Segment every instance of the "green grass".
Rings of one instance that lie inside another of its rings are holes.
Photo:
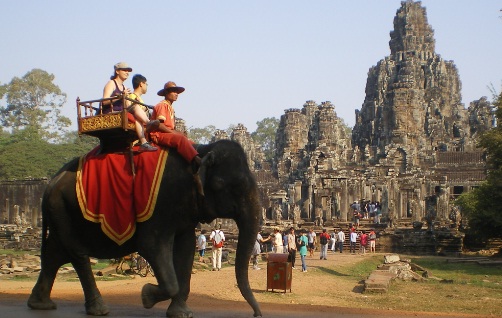
[[[375,304],[375,308],[390,308],[400,310],[439,312],[455,312],[469,314],[478,314],[499,315],[502,311],[502,271],[500,267],[487,267],[470,263],[447,263],[446,258],[436,257],[423,257],[411,256],[412,263],[422,266],[433,276],[441,279],[452,280],[452,283],[444,283],[434,279],[429,279],[422,282],[406,282],[394,279],[387,294],[370,296],[369,301]]]
[[[364,279],[374,270],[378,268],[376,267],[382,263],[382,257],[380,256],[372,255],[372,256],[365,258],[364,262],[361,262],[351,266],[343,268],[343,270],[348,276],[360,279]]]
[[[40,255],[40,251],[26,251],[22,250],[6,249],[0,249],[0,255],[15,255],[13,256],[29,254],[32,255]]]
[[[26,274],[10,274],[7,279],[14,281],[33,281],[34,279],[34,277]]]
[[[135,279],[131,276],[127,275],[122,275],[124,276],[95,276],[95,280],[98,281],[113,281],[126,280],[130,280]],[[76,273],[71,274],[74,276],[66,278],[65,277],[64,281],[71,282],[78,282],[79,280],[80,279],[76,276]]]
[[[92,270],[100,270],[105,268],[109,266],[110,264],[110,260],[108,259],[99,259],[97,264],[91,266],[92,268]],[[62,267],[73,267],[71,263],[67,263],[61,266]]]
[[[472,263],[449,263],[444,259],[440,259],[428,257],[411,259],[413,262],[429,270],[432,275],[444,279],[453,280],[454,284],[475,285],[482,287],[487,287],[495,289],[502,290],[502,273],[501,266],[490,267]]]
[[[382,264],[382,256],[371,255],[366,257],[363,262],[348,266],[340,266],[335,263],[335,265],[327,267],[319,267],[318,270],[322,273],[326,273],[334,276],[341,277],[351,280],[357,280],[366,279],[371,272],[376,269],[378,265]]]
[[[318,267],[318,271],[312,271],[310,275],[321,275],[326,276],[326,281],[344,280],[346,282],[354,284],[354,293],[350,297],[350,303],[354,307],[425,312],[453,312],[469,314],[482,314],[499,316],[502,311],[502,271],[500,267],[488,267],[470,263],[447,263],[446,258],[438,257],[401,256],[401,259],[408,258],[414,263],[429,271],[430,275],[445,280],[452,280],[452,283],[445,283],[435,279],[430,279],[420,282],[393,280],[387,293],[379,294],[364,294],[363,282],[378,265],[382,264],[382,255],[377,256],[369,256],[362,262],[351,265]]]

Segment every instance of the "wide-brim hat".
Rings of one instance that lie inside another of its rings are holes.
[[[175,83],[175,82],[170,81],[166,83],[165,82],[164,88],[158,91],[157,94],[159,96],[166,96],[167,94],[168,93],[173,91],[179,93],[177,94],[184,92],[185,90],[185,88],[177,86]]]
[[[115,71],[120,70],[126,70],[130,72],[132,72],[132,68],[125,62],[120,62],[114,65],[114,69]]]

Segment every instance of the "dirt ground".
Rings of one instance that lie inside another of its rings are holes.
[[[383,306],[364,306],[365,300],[372,297],[362,293],[362,282],[333,278],[328,281],[324,273],[326,264],[349,265],[364,261],[368,256],[329,253],[328,260],[318,260],[318,253],[312,258],[307,258],[308,271],[304,274],[300,270],[301,264],[298,259],[293,275],[291,292],[267,292],[267,271],[265,262],[260,262],[261,270],[249,270],[250,284],[259,303],[264,317],[377,317],[381,318],[390,317],[494,317],[496,316],[471,315],[455,313],[435,313],[399,311]],[[187,304],[193,309],[195,317],[252,317],[252,311],[240,294],[235,281],[234,267],[225,267],[221,271],[197,270],[192,276],[191,293]],[[0,317],[84,317],[83,293],[78,279],[57,279],[53,287],[52,298],[58,305],[58,311],[42,312],[27,309],[26,301],[35,282],[34,279],[24,280],[7,279],[5,274],[0,280]],[[151,309],[144,309],[141,304],[140,293],[142,286],[148,282],[155,283],[155,279],[149,276],[145,278],[137,276],[131,279],[96,282],[105,300],[111,310],[110,317],[164,317],[169,301],[160,303]]]

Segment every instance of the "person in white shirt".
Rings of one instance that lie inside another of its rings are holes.
[[[258,258],[261,252],[261,244],[265,241],[261,235],[261,229],[257,234],[257,236],[253,249],[251,256],[252,255],[251,259],[253,264],[253,269],[255,270],[259,270],[262,269],[258,267]]]
[[[316,243],[316,234],[313,229],[314,228],[310,228],[308,233],[307,234],[308,242],[308,246],[309,256],[312,257],[313,257],[314,252]]]
[[[283,240],[282,235],[278,226],[274,228],[274,232],[275,233],[271,234],[272,239],[273,251],[275,253],[283,253]]]
[[[335,252],[337,247],[337,233],[335,228],[332,233],[330,235],[330,240],[331,248],[332,252]]]
[[[221,269],[222,249],[225,238],[223,231],[221,231],[221,226],[219,223],[216,227],[216,229],[212,231],[210,236],[209,238],[212,242],[212,259],[213,271],[219,270]]]
[[[297,249],[296,242],[297,242],[294,228],[292,226],[289,231],[290,232],[287,236],[288,244],[288,253],[289,253],[288,257],[288,261],[292,263],[292,269],[295,269],[295,262]]]
[[[358,235],[356,231],[355,230],[351,230],[350,235],[350,252],[355,254],[356,250],[356,247]]]
[[[206,246],[206,238],[205,236],[206,230],[202,230],[200,234],[197,239],[197,247],[199,255],[199,262],[204,262],[204,258]]]
[[[345,240],[345,234],[341,228],[337,234],[337,237],[338,245],[340,253],[342,253],[343,249],[343,244]]]

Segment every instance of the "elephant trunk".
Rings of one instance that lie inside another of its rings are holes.
[[[253,309],[254,311],[254,317],[262,316],[259,305],[254,296],[249,284],[248,271],[251,254],[256,241],[259,223],[259,219],[258,218],[260,211],[259,205],[256,199],[251,199],[251,203],[244,205],[241,210],[240,217],[235,220],[239,228],[239,234],[236,254],[235,267],[236,278],[239,289],[242,295]]]

